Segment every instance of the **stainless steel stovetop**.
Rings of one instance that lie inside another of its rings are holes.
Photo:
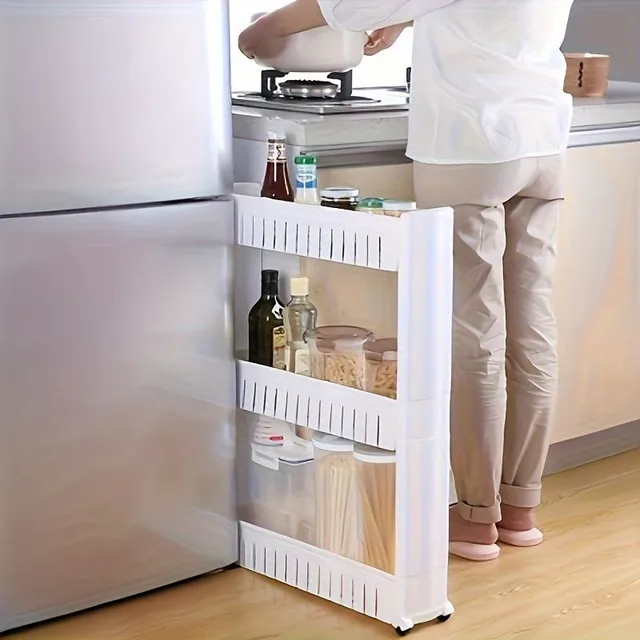
[[[354,89],[352,96],[346,99],[335,99],[293,98],[276,95],[269,98],[263,97],[259,92],[251,93],[234,93],[231,100],[234,105],[295,112],[325,115],[365,112],[404,111],[409,109],[409,94],[404,88],[398,87],[360,90]]]

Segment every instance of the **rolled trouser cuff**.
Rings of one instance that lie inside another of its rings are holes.
[[[456,506],[457,509],[462,518],[468,521],[479,524],[495,524],[501,520],[501,514],[500,503],[496,502],[492,507],[475,507],[459,501]]]
[[[518,487],[511,485],[501,484],[500,490],[502,503],[509,506],[523,508],[534,508],[539,506],[541,501],[541,488],[532,488]]]

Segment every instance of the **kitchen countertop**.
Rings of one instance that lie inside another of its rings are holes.
[[[382,151],[403,148],[406,144],[408,125],[408,111],[321,115],[307,114],[247,107],[233,106],[233,129],[235,138],[250,140],[265,141],[267,131],[276,127],[286,134],[289,143],[310,151]],[[606,97],[576,99],[570,147],[628,141],[620,138],[620,130],[637,126],[636,136],[640,140],[640,83],[617,82],[611,81]],[[273,120],[279,121],[275,126]]]

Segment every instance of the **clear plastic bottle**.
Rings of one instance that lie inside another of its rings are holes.
[[[288,371],[302,375],[311,376],[309,348],[304,339],[305,331],[316,329],[317,315],[317,310],[309,298],[309,280],[305,277],[292,278],[290,283],[291,299],[284,311],[284,320],[287,343],[285,355],[286,366]]]
[[[303,204],[319,205],[320,201],[317,188],[317,158],[312,155],[301,154],[294,159],[296,175],[296,185],[295,202]]]

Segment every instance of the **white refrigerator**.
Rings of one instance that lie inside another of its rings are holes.
[[[228,0],[5,0],[0,3],[0,631],[104,603],[228,566],[238,561],[235,484],[235,372],[232,333],[232,250],[234,230],[229,64]]]

